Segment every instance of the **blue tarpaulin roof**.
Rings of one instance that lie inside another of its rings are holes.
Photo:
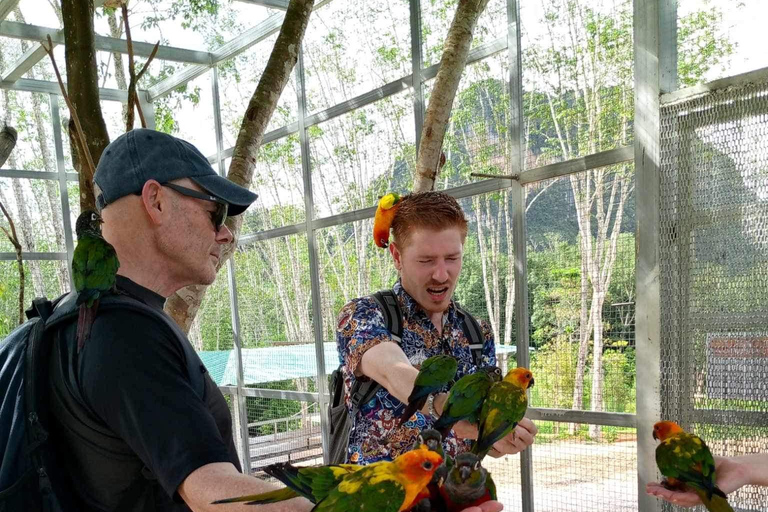
[[[259,348],[247,348],[242,350],[243,356],[243,362],[244,384],[259,384],[305,377],[317,377],[317,372],[315,344],[302,344]],[[226,351],[202,351],[198,353],[214,381],[220,386],[233,386],[237,384],[236,361],[234,349]],[[330,373],[339,363],[339,359],[336,342],[326,342],[324,346],[326,373]],[[508,353],[515,353],[515,346],[496,346],[497,354]]]

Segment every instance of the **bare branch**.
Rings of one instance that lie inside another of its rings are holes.
[[[2,202],[0,202],[0,208],[7,219],[10,227],[10,234],[4,226],[0,226],[0,227],[13,245],[15,249],[19,275],[19,326],[24,322],[24,285],[25,277],[22,256],[22,247],[19,241],[14,222]]]

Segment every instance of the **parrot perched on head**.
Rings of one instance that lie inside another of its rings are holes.
[[[289,463],[278,463],[266,467],[264,471],[287,486],[286,488],[280,489],[259,494],[249,495],[214,501],[213,504],[220,504],[238,502],[245,502],[249,505],[265,504],[278,502],[298,497],[304,497],[313,503],[317,503],[326,497],[330,491],[336,487],[345,476],[364,467],[359,465],[347,464],[310,467],[296,467]]]
[[[102,219],[98,213],[87,209],[81,213],[76,222],[76,233],[78,240],[73,256],[72,267],[74,284],[77,295],[76,303],[79,307],[79,312],[77,328],[77,348],[79,352],[90,335],[91,328],[97,312],[100,298],[107,292],[114,291],[119,263],[117,255],[113,247],[102,237],[101,230]]]
[[[378,247],[385,248],[389,246],[390,229],[395,213],[399,205],[401,197],[398,193],[390,193],[380,197],[374,219],[373,232],[374,242]]]
[[[466,375],[457,381],[450,390],[441,415],[433,426],[445,437],[456,422],[467,419],[470,423],[477,423],[482,405],[492,385],[501,380],[501,371],[495,366],[481,367],[476,373]]]
[[[408,510],[414,506],[422,491],[429,483],[434,473],[443,461],[439,454],[423,446],[418,449],[405,452],[390,462],[386,461],[370,464],[357,471],[343,477],[338,486],[331,490],[326,498],[321,501],[313,508],[313,512],[366,512],[370,511],[383,512],[400,512]]]
[[[487,470],[482,467],[480,459],[472,453],[464,453],[457,456],[451,469],[444,477],[439,486],[440,499],[437,506],[432,509],[447,512],[459,512],[467,508],[479,505],[487,501],[497,499],[496,486]]]
[[[414,383],[413,389],[408,399],[408,403],[399,421],[398,426],[400,426],[411,418],[417,410],[420,410],[426,402],[429,395],[438,391],[453,380],[456,374],[458,363],[454,357],[447,355],[436,355],[424,360]]]
[[[715,466],[713,457],[708,447],[698,436],[687,433],[677,424],[671,421],[662,421],[654,424],[653,437],[661,441],[656,450],[656,460],[659,470],[666,478],[662,485],[666,487],[677,490],[693,490],[699,497],[709,512],[733,512],[732,507],[728,504],[726,494],[716,486]]]
[[[531,371],[526,368],[519,367],[509,371],[502,381],[494,384],[490,389],[482,407],[478,427],[478,438],[472,449],[472,453],[476,454],[482,460],[495,443],[510,433],[524,416],[527,409],[527,390],[534,385],[534,379]]]

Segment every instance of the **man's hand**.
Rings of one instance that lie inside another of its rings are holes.
[[[748,477],[745,473],[744,468],[734,460],[722,457],[714,457],[715,461],[716,475],[716,484],[724,493],[728,494],[747,484]],[[659,483],[649,483],[646,487],[646,492],[651,495],[655,496],[679,506],[686,507],[693,507],[702,503],[697,495],[691,491],[684,492],[669,490]]]
[[[488,455],[498,458],[504,455],[519,453],[534,443],[538,429],[532,421],[527,418],[523,418],[518,424],[513,432],[497,442],[489,452]],[[478,434],[477,427],[464,420],[454,424],[453,430],[457,437],[468,439],[477,439]]]
[[[496,501],[487,501],[478,506],[474,506],[463,510],[462,512],[499,512],[503,510],[503,506],[500,502]]]

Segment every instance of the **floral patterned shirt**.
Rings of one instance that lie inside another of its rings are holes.
[[[383,460],[390,460],[411,448],[419,432],[432,426],[433,419],[417,411],[415,418],[408,421],[400,427],[395,426],[406,406],[382,387],[369,402],[361,405],[351,430],[348,448],[348,461],[352,463],[367,464]],[[459,362],[456,380],[476,370],[467,339],[463,330],[464,319],[457,313],[454,301],[443,315],[443,334],[439,335],[428,315],[414,299],[406,292],[399,281],[392,288],[398,300],[403,318],[403,333],[400,345],[412,365],[418,369],[426,358],[439,354],[452,354]],[[354,374],[365,352],[380,343],[394,342],[384,320],[384,316],[375,300],[369,296],[353,300],[342,308],[338,318],[337,341],[344,380],[346,405],[351,414],[350,390],[357,378]],[[484,337],[481,365],[496,365],[495,347],[492,331],[487,323],[480,321]],[[444,441],[445,452],[452,457],[467,450],[472,444],[468,441],[457,440],[452,432]],[[364,376],[358,378],[369,380]]]

